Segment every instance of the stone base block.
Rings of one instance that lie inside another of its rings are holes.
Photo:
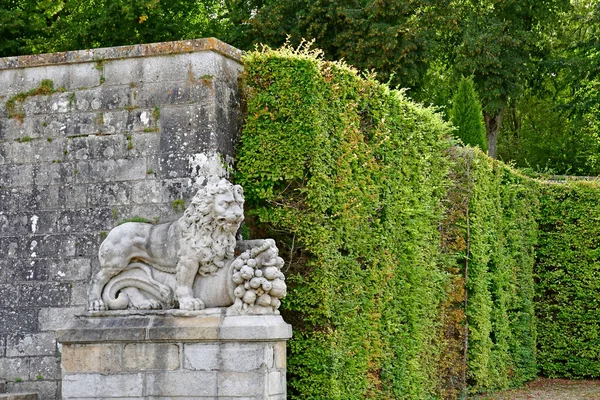
[[[279,316],[226,316],[218,312],[204,312],[197,315],[179,316],[173,313],[149,311],[126,315],[122,313],[111,316],[105,313],[100,316],[89,314],[78,317],[73,325],[57,331],[57,341],[62,344],[62,399],[102,398],[203,399],[286,399],[286,342],[291,336],[291,327]]]

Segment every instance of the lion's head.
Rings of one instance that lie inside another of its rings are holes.
[[[199,259],[200,265],[199,274],[206,275],[215,272],[224,265],[224,260],[233,258],[236,242],[235,236],[244,218],[243,211],[244,200],[242,186],[234,185],[225,179],[215,182],[210,182],[196,193],[181,219],[184,239],[193,248]]]

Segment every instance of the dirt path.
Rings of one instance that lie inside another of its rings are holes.
[[[527,384],[524,388],[506,391],[493,394],[476,396],[470,397],[470,399],[487,400],[577,400],[581,399],[590,400],[600,400],[600,380],[592,380],[574,381],[562,379],[552,379],[540,378]]]

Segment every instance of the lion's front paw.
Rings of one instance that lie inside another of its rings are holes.
[[[190,310],[192,311],[197,310],[201,310],[205,308],[204,304],[200,299],[196,298],[188,297],[190,298],[180,298],[179,301],[179,308],[183,310]]]
[[[107,309],[106,306],[102,300],[98,299],[99,300],[94,300],[90,301],[88,307],[88,311],[103,311]]]

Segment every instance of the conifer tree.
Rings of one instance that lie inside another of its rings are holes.
[[[458,89],[453,98],[452,107],[450,111],[450,118],[452,122],[457,128],[455,135],[464,143],[481,149],[487,152],[486,128],[483,120],[482,107],[475,91],[472,77],[464,77],[459,81]]]

